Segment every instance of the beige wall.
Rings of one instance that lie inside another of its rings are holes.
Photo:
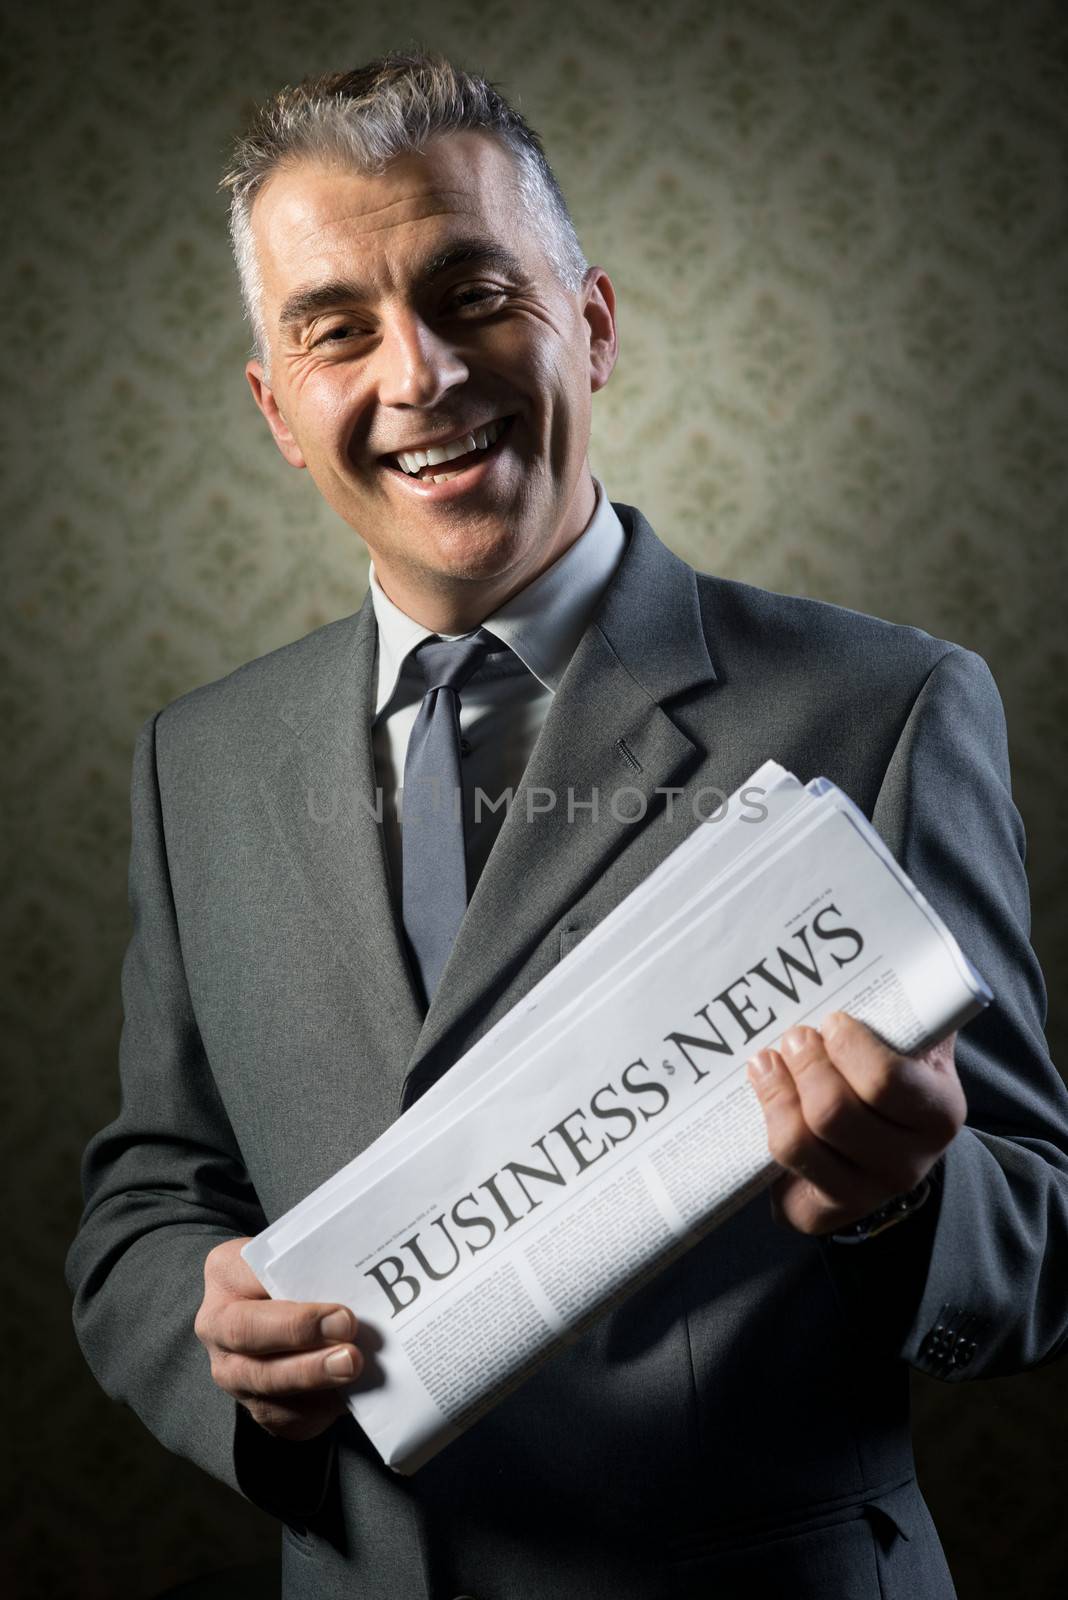
[[[622,361],[596,408],[593,461],[613,497],[640,505],[669,544],[699,567],[909,621],[981,651],[992,665],[1007,703],[1019,801],[1029,828],[1037,942],[1055,989],[1065,970],[1064,574],[1068,499],[1068,10],[1056,0],[864,3],[853,0],[579,0],[554,8],[492,0],[411,0],[400,35],[385,5],[105,1],[17,7],[3,69],[7,249],[3,360],[5,746],[17,877],[5,904],[6,1024],[13,1064],[14,1263],[22,1297],[7,1348],[31,1422],[21,1443],[26,1595],[133,1596],[265,1547],[265,1523],[164,1453],[95,1391],[71,1343],[59,1265],[77,1213],[76,1162],[85,1138],[113,1109],[130,745],[140,720],[171,697],[358,605],[366,579],[362,547],[276,455],[244,389],[244,342],[215,185],[229,136],[248,102],[282,82],[419,38],[489,72],[544,134],[589,253],[613,274],[621,302]],[[921,1388],[921,1458],[964,1596],[1054,1595],[1068,1562],[1063,1520],[1065,1368],[954,1392]],[[1057,992],[1054,1037],[1065,1040],[1066,1014]]]

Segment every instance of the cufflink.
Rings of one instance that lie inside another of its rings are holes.
[[[945,1379],[969,1364],[976,1352],[977,1342],[971,1333],[980,1328],[981,1320],[977,1315],[944,1303],[939,1314],[939,1320],[928,1331],[920,1348],[918,1365],[936,1378]]]
[[[923,1206],[930,1194],[930,1181],[925,1177],[917,1186],[905,1194],[895,1197],[873,1212],[850,1225],[843,1232],[832,1234],[833,1243],[854,1244],[865,1242],[910,1217]]]

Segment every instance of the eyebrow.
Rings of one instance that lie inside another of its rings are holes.
[[[460,267],[476,267],[495,271],[514,281],[524,281],[526,274],[517,256],[503,245],[475,237],[459,240],[428,258],[416,273],[416,287],[426,288]],[[285,299],[279,311],[279,328],[286,330],[342,303],[367,302],[373,297],[369,287],[354,279],[341,278],[298,288]]]

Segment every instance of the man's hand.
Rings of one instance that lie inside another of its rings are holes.
[[[210,1354],[213,1381],[248,1410],[257,1423],[273,1435],[293,1441],[309,1440],[324,1432],[345,1407],[344,1390],[359,1375],[364,1360],[353,1342],[357,1323],[349,1309],[334,1305],[271,1300],[239,1252],[247,1239],[230,1239],[211,1250],[205,1261],[205,1294],[195,1321],[195,1333]]]
[[[817,1235],[836,1232],[918,1185],[959,1130],[966,1113],[965,1097],[953,1063],[954,1035],[919,1058],[899,1056],[857,1020],[837,1011],[826,1018],[820,1029],[793,1027],[782,1037],[781,1050],[760,1051],[749,1063],[749,1077],[763,1105],[771,1154],[787,1171],[771,1190],[775,1216],[803,1233]]]

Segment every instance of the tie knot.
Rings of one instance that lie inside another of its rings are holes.
[[[488,655],[507,649],[495,637],[482,628],[474,635],[455,640],[427,639],[417,648],[414,655],[423,672],[427,692],[442,688],[448,688],[458,692],[473,675]]]

